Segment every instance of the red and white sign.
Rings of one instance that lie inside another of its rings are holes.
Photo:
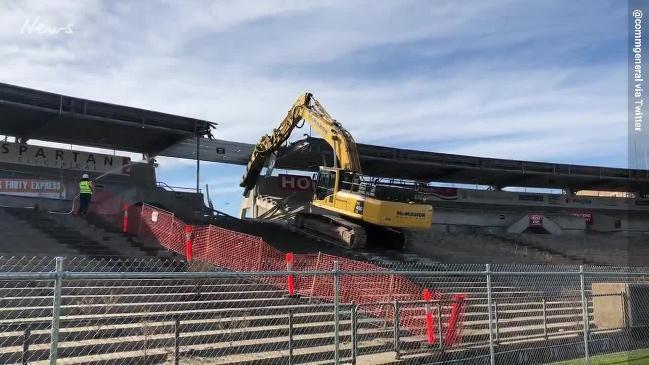
[[[65,199],[65,189],[63,184],[59,181],[30,179],[16,179],[0,178],[0,194],[14,195],[18,196],[35,197],[58,199]]]
[[[529,214],[529,226],[535,227],[536,226],[543,226],[543,215],[539,214]]]
[[[589,212],[573,212],[570,214],[576,217],[583,218],[584,220],[587,224],[591,224],[593,221],[593,214]]]
[[[280,174],[278,175],[279,185],[280,189],[286,190],[299,191],[312,191],[314,187],[313,180],[308,176],[298,175]]]
[[[447,200],[456,200],[458,197],[458,188],[434,187],[425,187],[424,192],[440,199]]]

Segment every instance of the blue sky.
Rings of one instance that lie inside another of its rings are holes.
[[[310,90],[355,137],[358,142],[480,156],[613,166],[626,166],[626,2],[612,0],[580,1],[383,1],[86,1],[68,2],[7,0],[0,2],[0,81],[87,98],[206,119],[220,124],[214,133],[218,138],[254,142],[273,128],[300,93]],[[232,214],[239,208],[241,167],[204,163],[202,182],[210,185],[215,206]],[[193,162],[162,159],[158,177],[172,185],[194,186]],[[44,34],[24,31],[25,22],[72,29],[69,33]]]

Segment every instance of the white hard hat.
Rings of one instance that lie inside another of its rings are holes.
[[[84,179],[88,179],[89,177],[89,175],[87,174],[83,174],[82,177]]]

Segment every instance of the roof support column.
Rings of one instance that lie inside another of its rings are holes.
[[[196,145],[196,193],[200,193],[200,142],[201,136],[198,129],[198,125],[199,124],[195,123]]]

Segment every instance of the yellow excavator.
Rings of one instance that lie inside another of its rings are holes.
[[[245,196],[254,187],[265,164],[289,137],[294,128],[302,121],[306,121],[333,149],[333,167],[319,167],[310,212],[297,213],[294,224],[300,229],[308,231],[346,248],[360,248],[369,243],[392,247],[402,247],[405,242],[400,228],[430,228],[432,221],[432,209],[430,205],[417,202],[418,192],[414,184],[392,184],[383,182],[379,179],[362,175],[361,165],[355,142],[350,133],[331,117],[316,99],[308,92],[299,97],[279,126],[272,134],[263,136],[255,147],[241,182]]]

